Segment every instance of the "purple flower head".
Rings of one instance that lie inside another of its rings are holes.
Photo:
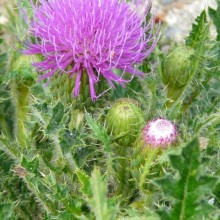
[[[125,72],[131,74],[131,78],[137,75],[145,75],[136,68],[152,52],[158,39],[157,34],[153,34],[154,22],[154,17],[150,14],[151,0],[146,7],[143,14],[138,13],[138,7],[140,3],[134,0],[130,4],[123,0],[49,0],[39,0],[35,7],[31,0],[34,13],[33,18],[29,24],[29,28],[31,35],[36,39],[25,44],[26,48],[23,52],[25,54],[41,54],[45,60],[33,64],[40,71],[45,73],[40,76],[40,80],[47,78],[49,81],[55,73],[64,74],[69,74],[71,78],[75,75],[76,79],[73,94],[76,98],[79,94],[81,78],[84,72],[88,75],[90,90],[90,94],[93,101],[98,97],[95,91],[95,86],[100,80],[100,75],[106,79],[110,86],[114,88],[114,82],[123,86],[130,81],[123,78]],[[123,70],[120,75],[115,73],[115,69]],[[150,15],[150,18],[146,24],[145,18]]]
[[[144,129],[143,133],[143,137],[145,144],[149,145],[153,147],[166,147],[173,144],[177,139],[178,135],[177,129],[175,125],[170,121],[163,118],[157,118],[150,121],[149,121]]]

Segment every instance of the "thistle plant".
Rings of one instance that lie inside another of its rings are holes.
[[[217,9],[204,10],[194,21],[190,32],[184,43],[170,42],[170,49],[168,54],[159,49],[164,47],[163,37],[160,40],[151,1],[99,0],[36,0],[7,1],[3,0],[0,4],[0,14],[7,17],[8,23],[0,25],[0,202],[0,220],[29,219],[84,220],[91,219],[104,220],[151,219],[192,220],[209,219],[218,220],[220,216],[219,175],[220,171],[219,128],[220,116],[219,81],[220,61],[219,24],[220,4],[219,0]],[[218,35],[210,37],[210,25],[212,20]],[[110,87],[115,88],[103,95]],[[1,10],[7,5],[7,10]]]

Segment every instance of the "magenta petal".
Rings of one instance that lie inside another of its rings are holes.
[[[75,84],[74,91],[73,92],[73,96],[77,97],[79,94],[81,81],[82,71],[80,68],[77,73]]]
[[[42,81],[42,80],[52,76],[56,73],[57,69],[55,69],[51,71],[46,74],[43,75],[39,77],[38,81]]]

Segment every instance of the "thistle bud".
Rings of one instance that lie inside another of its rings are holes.
[[[145,145],[153,147],[164,147],[164,148],[170,145],[171,145],[177,140],[178,134],[176,126],[170,121],[162,118],[157,118],[147,123],[147,124],[143,131],[143,140],[145,144]]]
[[[130,99],[121,99],[116,102],[112,107],[109,112],[107,116],[106,121],[107,130],[111,133],[117,144],[124,146],[128,146],[134,143],[140,130],[142,127],[144,121],[142,111],[139,109],[134,101]]]
[[[163,149],[175,143],[177,139],[178,135],[176,126],[171,121],[161,118],[157,118],[148,122],[137,141],[133,150],[131,161],[131,170],[132,176],[134,180],[140,188],[146,187],[150,188],[150,184],[146,184],[149,186],[146,186],[145,180],[146,177],[150,178],[154,178],[156,174],[160,173],[162,169],[158,163],[157,157],[161,154],[162,150]]]
[[[164,59],[163,66],[162,79],[165,85],[170,86],[176,88],[180,88],[186,85],[190,77],[190,71],[191,63],[190,56],[194,53],[193,49],[189,48],[185,46],[181,46],[183,47],[179,47],[172,49],[168,56]]]
[[[162,67],[163,67],[162,72],[162,79],[163,83],[167,86],[168,91],[167,96],[172,100],[176,101],[179,97],[183,91],[184,88],[190,80],[191,74],[190,68],[192,63],[191,64],[190,56],[194,54],[194,50],[185,46],[181,46],[183,47],[179,47],[172,49],[168,56],[164,60]]]

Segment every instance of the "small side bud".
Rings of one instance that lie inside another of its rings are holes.
[[[177,140],[178,135],[177,128],[174,123],[171,122],[171,121],[161,118],[157,118],[150,121],[149,121],[143,131],[143,140],[145,145],[153,147],[163,147],[165,148],[175,143]]]
[[[191,77],[191,73],[190,69],[192,64],[190,57],[194,54],[194,50],[190,48],[185,46],[180,46],[182,47],[176,47],[172,49],[168,55],[164,60],[162,66],[162,80],[163,82],[166,86],[168,91],[167,92],[167,97],[172,100],[176,101],[182,93],[184,89],[184,88],[188,83]]]
[[[191,63],[190,56],[194,54],[194,50],[190,48],[185,46],[180,46],[182,47],[177,47],[172,49],[168,55],[164,60],[163,64],[162,79],[164,84],[175,88],[180,88],[186,85],[190,77],[190,71]]]
[[[146,178],[156,178],[155,174],[160,173],[162,169],[159,163],[157,158],[161,155],[162,151],[169,146],[174,145],[177,140],[178,136],[177,129],[173,122],[162,118],[157,118],[148,122],[135,143],[133,150],[131,161],[131,173],[134,180],[141,190],[151,189],[150,183],[146,184]]]

